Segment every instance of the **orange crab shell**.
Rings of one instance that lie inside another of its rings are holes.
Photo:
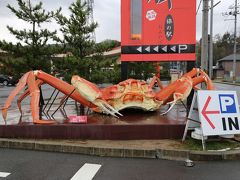
[[[142,109],[147,111],[151,111],[155,110],[159,108],[161,104],[155,102],[155,92],[149,86],[145,81],[141,81],[133,79],[129,79],[124,81],[119,83],[119,84],[108,87],[101,90],[102,94],[102,98],[105,100],[113,107],[117,110],[121,110],[127,108],[133,108]]]

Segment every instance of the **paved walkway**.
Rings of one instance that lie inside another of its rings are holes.
[[[237,148],[229,150],[228,149],[217,151],[198,151],[187,149],[185,145],[179,140],[131,140],[121,141],[99,140],[37,140],[15,139],[5,139],[1,138],[0,141],[0,147],[5,148],[10,148],[31,150],[50,151],[54,152],[75,153],[102,156],[119,157],[142,158],[152,158],[174,160],[184,160],[188,159],[200,161],[221,160],[240,160],[240,148]]]

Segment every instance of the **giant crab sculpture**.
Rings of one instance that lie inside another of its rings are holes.
[[[192,89],[198,89],[196,86],[200,83],[205,82],[209,90],[215,89],[212,82],[206,73],[198,68],[195,68],[190,71],[174,82],[165,87],[162,86],[160,80],[156,77],[153,78],[150,84],[145,83],[147,82],[133,79],[129,79],[118,84],[100,90],[96,85],[78,76],[73,76],[71,81],[72,85],[71,85],[40,70],[27,72],[19,81],[15,89],[9,95],[2,110],[3,117],[6,124],[7,112],[15,96],[27,85],[27,88],[23,94],[19,97],[17,102],[19,109],[22,115],[21,104],[22,100],[30,94],[31,100],[30,104],[32,115],[33,123],[44,124],[55,123],[55,120],[41,120],[39,114],[39,104],[40,92],[39,88],[44,82],[52,86],[81,104],[90,108],[96,112],[108,114],[118,117],[123,115],[118,111],[128,108],[135,108],[142,109],[146,111],[154,111],[158,109],[163,105],[170,104],[170,108],[163,114],[167,113],[178,101],[182,101],[186,99],[190,93]],[[153,86],[156,81],[158,82],[160,89],[157,93],[153,91]]]

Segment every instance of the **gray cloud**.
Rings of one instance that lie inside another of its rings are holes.
[[[120,40],[120,0],[95,0],[94,5],[94,19],[98,22],[99,26],[96,30],[96,34],[97,42],[101,41],[105,39],[115,39]],[[17,7],[16,0],[0,0],[0,19],[1,23],[0,28],[0,40],[4,39],[8,41],[17,42],[14,38],[8,31],[6,27],[8,25],[18,28],[23,28],[28,27],[26,23],[16,18],[7,7],[6,7],[8,3],[13,6]],[[222,12],[229,11],[228,7],[233,4],[234,4],[235,0],[222,0],[220,4],[214,8],[214,34],[218,34],[218,33],[222,34],[227,31],[233,32],[233,21],[224,21],[225,17],[222,16]],[[43,6],[47,10],[56,10],[61,6],[65,15],[69,15],[68,8],[73,1],[67,0],[42,0]],[[197,16],[197,39],[199,40],[201,36],[201,27],[202,9],[201,7]],[[58,28],[58,25],[54,22],[50,25],[44,25],[44,27],[48,27],[52,30]],[[33,4],[39,2],[39,0],[32,0]],[[200,1],[201,0],[197,0],[197,6]],[[217,2],[217,0],[214,1]]]
[[[223,35],[226,31],[227,32],[233,33],[234,22],[232,21],[226,21],[226,19],[230,19],[234,18],[230,16],[229,17],[223,16],[224,11],[225,12],[229,12],[230,11],[229,7],[235,4],[235,0],[222,0],[221,1],[220,5],[219,3],[214,9],[214,13],[213,20],[214,21],[213,28],[213,33],[214,35],[219,34]],[[198,41],[201,37],[202,25],[202,7],[200,7],[197,17],[197,37]],[[221,0],[219,0],[214,0],[215,4],[216,3]],[[200,0],[197,0],[197,5],[199,4]],[[210,18],[209,16],[209,20],[210,22]],[[239,24],[239,21],[238,22]]]

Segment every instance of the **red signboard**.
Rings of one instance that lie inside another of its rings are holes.
[[[124,61],[193,61],[196,59],[195,54],[196,32],[196,0],[121,0],[121,60]]]
[[[73,116],[68,116],[68,123],[87,123],[87,116],[79,116],[71,115]]]

